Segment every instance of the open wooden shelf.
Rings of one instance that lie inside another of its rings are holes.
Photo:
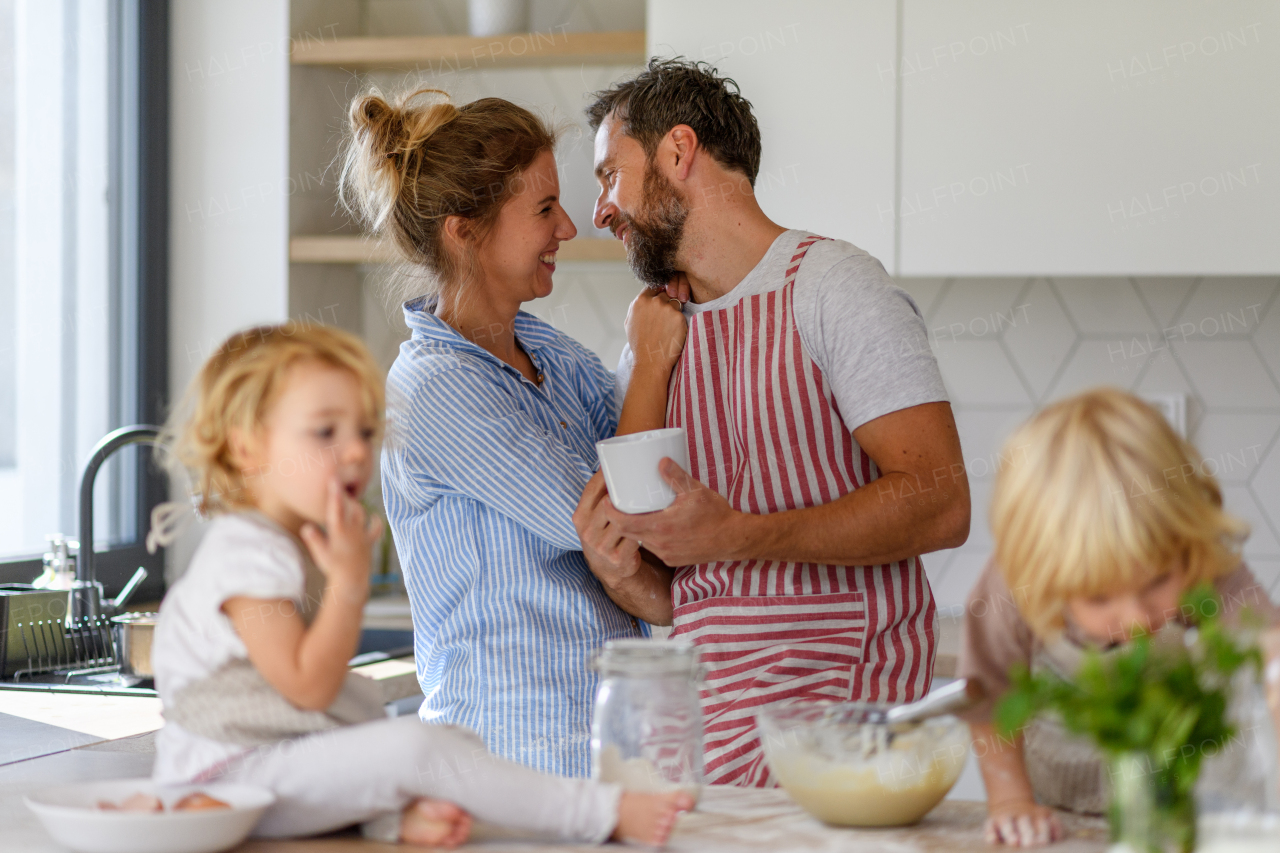
[[[347,68],[415,68],[422,71],[447,72],[500,68],[583,64],[639,64],[645,60],[645,33],[641,31],[589,32],[563,32],[550,30],[542,32],[483,37],[460,36],[400,37],[357,37],[298,41],[290,57],[293,65],[341,66]]]
[[[391,247],[380,241],[359,236],[341,235],[307,235],[291,237],[289,245],[289,260],[294,263],[369,264],[392,262],[396,258]],[[558,249],[557,261],[626,261],[625,248],[622,242],[614,239],[580,238],[563,243]]]

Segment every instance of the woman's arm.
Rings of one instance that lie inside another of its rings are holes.
[[[288,599],[267,600],[240,596],[227,599],[222,606],[247,650],[251,662],[267,682],[294,705],[305,710],[326,710],[338,695],[347,674],[347,663],[358,648],[364,604],[368,597],[371,547],[381,534],[381,520],[376,517],[368,524],[364,509],[334,482],[330,487],[326,534],[313,524],[304,525],[301,534],[319,568],[325,573],[327,582],[324,597],[309,629],[298,614],[296,603]]]
[[[597,471],[585,487],[572,517],[588,564],[612,600],[624,611],[653,625],[670,625],[672,621],[671,587],[673,570],[647,552],[642,552],[638,541],[620,536],[594,508],[608,495],[602,475]],[[629,309],[625,325],[634,363],[615,434],[624,435],[665,427],[669,378],[683,350],[688,327],[678,303],[663,290],[647,290],[636,297]]]
[[[634,365],[619,418],[616,435],[624,435],[664,427],[670,376],[683,350],[688,325],[677,303],[663,290],[648,290],[636,297],[629,309],[625,324],[629,347],[634,357]]]
[[[412,397],[397,399],[395,386],[389,386],[389,431],[382,453],[383,492],[394,497],[387,504],[397,525],[407,523],[407,518],[396,518],[396,513],[412,513],[442,497],[461,496],[493,509],[559,550],[574,551],[582,549],[570,517],[593,468],[558,435],[551,434],[490,376],[461,359],[450,366],[432,373],[413,387]]]

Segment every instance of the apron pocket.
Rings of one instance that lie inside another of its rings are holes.
[[[861,661],[866,637],[865,596],[860,592],[789,596],[721,597],[697,602],[680,607],[680,637],[696,643],[707,672],[709,712],[714,713],[727,703],[756,705],[797,697],[844,700],[851,697],[853,669]]]

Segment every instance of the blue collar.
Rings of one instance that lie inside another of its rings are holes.
[[[405,319],[414,340],[442,345],[456,351],[466,351],[492,360],[499,365],[515,370],[474,342],[466,339],[455,329],[433,313],[439,298],[433,296],[417,298],[403,304]],[[534,362],[540,372],[543,366],[537,352],[557,341],[557,334],[554,328],[527,312],[518,311],[513,323],[516,340]]]

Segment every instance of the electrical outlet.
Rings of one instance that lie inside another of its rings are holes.
[[[1187,435],[1186,411],[1187,407],[1187,395],[1183,393],[1168,393],[1166,394],[1157,394],[1143,395],[1143,399],[1162,413],[1166,419],[1179,435],[1185,439]]]

